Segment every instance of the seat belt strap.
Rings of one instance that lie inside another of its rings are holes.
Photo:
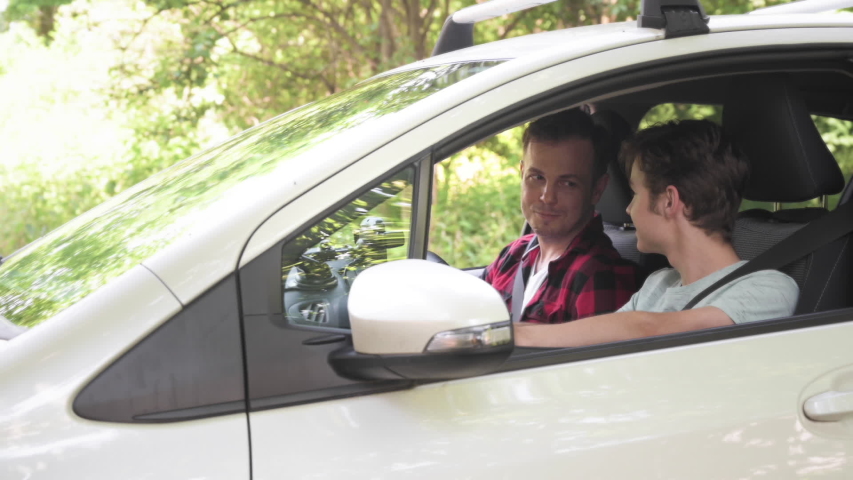
[[[525,280],[523,273],[523,264],[526,254],[538,245],[538,240],[535,236],[528,244],[519,262],[515,275],[511,300],[511,318],[512,322],[519,322],[524,308],[524,300]]]
[[[853,232],[853,202],[848,202],[806,225],[716,282],[698,294],[682,310],[687,310],[692,308],[707,296],[721,287],[740,277],[762,270],[771,269],[777,269],[803,257],[828,244],[848,234]]]

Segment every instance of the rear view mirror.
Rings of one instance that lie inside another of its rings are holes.
[[[390,379],[453,379],[489,373],[500,367],[513,350],[512,331],[506,306],[497,291],[480,279],[448,266],[422,260],[400,260],[368,268],[357,277],[350,292],[348,308],[352,333],[352,345],[333,352],[328,360],[336,372],[346,378],[365,380]]]

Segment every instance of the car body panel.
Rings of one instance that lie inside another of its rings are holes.
[[[609,37],[616,36],[635,39],[634,43],[645,41],[662,39],[665,34],[661,30],[638,27],[635,21],[593,25],[533,34],[482,44],[432,57],[406,65],[382,74],[383,75],[398,71],[448,63],[494,59],[506,60],[524,58],[536,55],[557,56],[582,39],[589,49],[596,41],[605,47],[611,41]],[[811,28],[816,27],[853,27],[853,15],[836,14],[822,15],[732,15],[710,16],[708,27],[712,33],[772,29]]]
[[[419,386],[409,390],[282,409],[250,413],[255,480],[287,478],[381,478],[401,476],[408,478],[679,478],[701,479],[724,478],[850,478],[851,466],[846,463],[853,452],[853,426],[848,424],[846,438],[821,437],[799,413],[801,392],[812,380],[840,367],[853,370],[853,349],[849,348],[853,325],[849,323],[696,345]]]
[[[824,27],[848,27],[853,26],[853,15],[841,13],[839,14],[799,14],[731,15],[711,16],[709,23],[710,31],[716,33],[730,31],[759,30],[766,29],[790,29]]]
[[[159,425],[113,424],[82,419],[73,412],[72,403],[77,393],[96,375],[154,329],[181,309],[181,305],[155,275],[139,265],[57,316],[56,321],[41,324],[8,342],[0,353],[0,382],[3,386],[0,396],[0,479],[54,479],[85,478],[89,479],[198,478],[236,480],[249,478],[248,434],[245,413],[189,422]],[[158,455],[150,455],[153,446]]]
[[[536,33],[478,45],[423,59],[381,74],[385,75],[404,70],[448,63],[475,61],[486,59],[522,59],[534,56],[550,56],[574,48],[581,40],[586,48],[594,47],[596,43],[606,48],[617,38],[622,42],[630,44],[663,39],[663,31],[651,29],[638,29],[635,22],[616,23],[585,26],[561,30]]]

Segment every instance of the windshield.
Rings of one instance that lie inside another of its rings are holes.
[[[222,144],[159,173],[52,232],[5,260],[0,268],[0,315],[20,327],[31,327],[56,314],[161,250],[190,229],[198,215],[230,190],[249,179],[267,174],[309,149],[344,131],[374,119],[395,113],[453,84],[500,63],[492,61],[445,65],[401,72],[368,80],[350,89],[284,114],[239,135]]]

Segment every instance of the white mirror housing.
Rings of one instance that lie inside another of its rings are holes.
[[[348,308],[354,348],[358,353],[379,355],[388,354],[422,354],[436,335],[447,337],[449,331],[509,322],[509,313],[498,292],[482,280],[452,267],[422,260],[401,260],[381,264],[367,269],[356,278],[350,291]]]
[[[512,331],[508,310],[498,292],[481,279],[448,266],[421,260],[399,260],[368,268],[357,277],[350,291],[348,307],[353,342],[329,354],[329,363],[341,377],[360,380],[436,380],[468,377],[495,372],[513,351]]]

